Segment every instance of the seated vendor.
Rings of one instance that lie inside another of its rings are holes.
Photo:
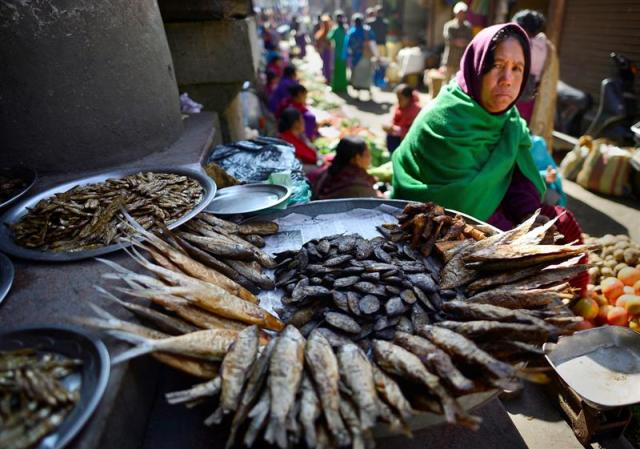
[[[291,107],[297,110],[302,114],[305,127],[305,134],[309,140],[313,140],[319,137],[318,128],[316,117],[306,106],[307,96],[307,90],[302,84],[298,84],[291,86],[289,90],[290,96],[282,101],[276,112],[276,117],[279,117],[284,109]]]
[[[350,136],[342,138],[336,148],[336,154],[331,164],[320,169],[319,173],[310,174],[314,199],[356,198],[361,197],[374,197],[381,196],[379,192],[373,188],[376,179],[367,174],[371,159],[371,155],[365,141],[359,137]]]
[[[402,140],[407,134],[414,120],[420,112],[419,97],[411,86],[404,84],[400,84],[394,90],[397,96],[398,104],[394,107],[392,123],[390,126],[383,126],[384,131],[387,133],[387,148],[389,152],[393,152],[400,144]]]
[[[294,146],[296,156],[303,165],[305,172],[309,171],[317,167],[318,159],[318,154],[316,150],[308,141],[304,133],[304,123],[302,115],[299,111],[293,108],[286,108],[280,115],[278,126],[278,137]]]
[[[463,212],[504,230],[511,229],[541,208],[544,216],[552,218],[565,209],[556,206],[544,205],[541,201],[545,192],[545,182],[540,175],[530,151],[532,143],[527,126],[514,106],[522,92],[530,69],[530,50],[527,34],[518,25],[512,23],[491,26],[478,33],[465,50],[458,73],[433,102],[420,113],[408,134],[393,155],[393,198],[435,202],[445,207]],[[581,230],[573,215],[568,212],[556,222],[557,231],[564,235],[564,242],[581,241]],[[586,278],[579,282],[586,284]]]
[[[293,86],[298,84],[296,68],[292,65],[289,65],[284,68],[283,74],[269,99],[268,107],[271,112],[275,113],[281,102],[290,96],[289,90]]]

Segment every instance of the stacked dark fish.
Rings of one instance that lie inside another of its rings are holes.
[[[78,186],[41,201],[16,223],[11,226],[16,242],[24,247],[52,251],[74,251],[85,250],[109,245],[126,234],[126,227],[122,223],[121,209],[125,210],[131,215],[146,229],[156,227],[160,224],[169,224],[183,216],[199,203],[203,197],[203,189],[197,180],[185,176],[169,173],[142,172],[119,179],[109,179],[100,183]]]
[[[22,449],[31,447],[60,425],[73,408],[79,398],[78,390],[71,391],[62,384],[63,379],[77,370],[81,361],[70,359],[58,354],[38,352],[31,349],[21,349],[13,351],[0,352],[0,446],[4,449]]]

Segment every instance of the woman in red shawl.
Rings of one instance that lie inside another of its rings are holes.
[[[308,141],[304,133],[305,127],[302,115],[299,111],[293,108],[288,108],[283,110],[280,116],[278,126],[279,138],[291,144],[295,149],[295,155],[303,165],[305,173],[317,167],[318,159],[318,155],[316,150]]]

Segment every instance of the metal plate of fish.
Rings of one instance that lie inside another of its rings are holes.
[[[63,383],[70,391],[79,390],[80,398],[72,410],[55,430],[45,436],[34,449],[60,449],[69,443],[89,419],[99,403],[107,386],[110,370],[110,361],[108,352],[103,342],[76,327],[51,325],[44,327],[27,327],[7,331],[0,334],[0,351],[14,350],[24,348],[32,348],[38,351],[56,353],[74,359],[79,359],[82,363],[78,370],[64,378]]]
[[[36,172],[32,169],[24,167],[12,167],[10,168],[0,168],[0,209],[1,209],[11,204],[27,193],[33,186],[38,178]]]
[[[13,281],[15,273],[14,265],[8,257],[1,253],[0,254],[0,302],[1,304],[11,288]]]
[[[28,198],[15,205],[0,218],[0,250],[17,257],[27,259],[41,261],[64,262],[91,258],[116,251],[129,245],[125,243],[116,243],[91,249],[72,251],[50,251],[24,247],[16,242],[9,225],[16,223],[41,201],[60,193],[65,192],[77,186],[100,183],[110,179],[118,179],[141,172],[166,173],[189,177],[197,181],[203,190],[201,199],[198,204],[180,218],[167,224],[169,229],[177,227],[191,219],[205,208],[216,194],[216,183],[199,168],[183,167],[171,168],[160,168],[156,167],[146,168],[137,167],[115,170],[62,183]]]
[[[604,326],[578,332],[571,336],[561,337],[557,344],[547,343],[543,346],[548,361],[561,378],[566,383],[584,399],[596,408],[604,408],[617,407],[640,403],[640,334],[626,327],[614,326]]]
[[[214,198],[207,207],[206,210],[218,215],[229,215],[254,213],[277,206],[288,200],[291,194],[291,190],[288,187],[274,184],[258,183],[254,184],[247,184],[229,187],[219,190]]]

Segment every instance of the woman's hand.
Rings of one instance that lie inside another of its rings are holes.
[[[557,172],[552,166],[548,166],[546,170],[545,176],[545,180],[547,184],[551,184],[555,182],[557,179]]]

